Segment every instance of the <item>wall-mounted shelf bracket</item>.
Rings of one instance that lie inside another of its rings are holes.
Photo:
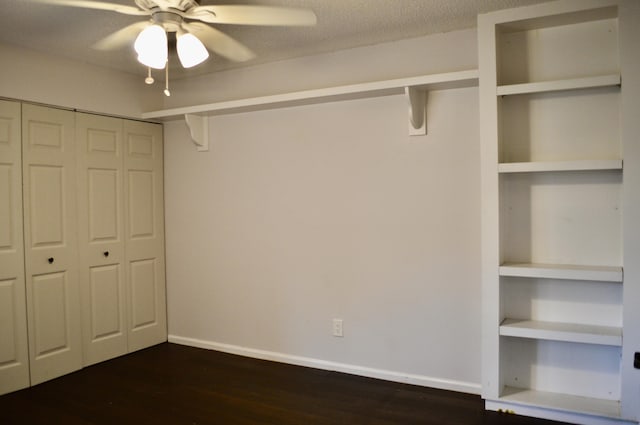
[[[409,136],[425,135],[427,134],[426,123],[426,115],[427,91],[412,87],[407,86],[405,89],[405,93],[408,99],[409,107]]]
[[[190,132],[190,136],[195,145],[196,145],[197,151],[209,151],[209,138],[208,117],[192,114],[185,114],[185,120]]]

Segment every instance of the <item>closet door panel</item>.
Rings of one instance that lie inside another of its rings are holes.
[[[130,300],[129,319],[129,351],[137,350],[165,341],[167,337],[166,324],[166,301],[164,253],[163,181],[162,170],[163,170],[162,129],[160,125],[130,121],[124,122],[125,145],[125,164],[126,242],[128,295]]]
[[[14,159],[7,156],[6,158],[3,152],[1,159],[3,161],[0,165],[0,198],[4,201],[0,206],[0,249],[6,250],[7,248],[11,249],[13,246],[13,236],[14,230],[12,225],[14,220],[14,209],[12,192],[15,190],[13,186],[13,171],[16,165],[13,160]]]
[[[65,271],[32,276],[32,290],[35,338],[35,352],[36,358],[41,358],[70,350],[71,346],[69,338],[70,332],[69,328],[70,324],[71,309],[65,293],[69,292],[69,280]]]
[[[105,266],[95,266],[90,269],[89,291],[90,295],[89,307],[91,311],[89,341],[94,344],[106,339],[119,337],[123,339],[124,334],[122,330],[123,324],[122,317],[124,310],[121,306],[122,302],[122,273],[119,265],[109,265]],[[122,345],[126,349],[126,343]]]
[[[25,259],[31,381],[33,385],[82,368],[81,324],[77,266],[76,215],[75,191],[76,175],[74,136],[75,121],[73,112],[31,105],[23,105],[22,123],[23,147],[24,211]]]
[[[0,395],[29,386],[29,359],[27,335],[27,318],[25,296],[22,195],[21,132],[21,107],[19,103],[0,100],[0,343]]]
[[[31,246],[35,248],[59,248],[65,246],[64,233],[65,235],[64,210],[65,199],[64,194],[67,189],[65,185],[65,170],[63,166],[42,165],[30,164],[29,169],[29,199],[31,207],[30,221],[31,225]],[[41,254],[46,251],[40,250]]]
[[[156,307],[157,293],[156,295],[157,280],[155,271],[157,267],[155,259],[133,261],[130,263],[131,279],[132,283],[131,288],[132,304],[135,308],[132,311],[133,316],[131,321],[133,330],[144,329],[144,327],[157,324],[159,318]]]
[[[28,359],[24,357],[27,353],[26,334],[26,319],[24,308],[24,299],[18,296],[24,289],[20,290],[17,279],[0,279],[0,339],[2,343],[0,347],[0,394],[28,386],[29,382],[28,367]]]
[[[125,277],[123,270],[124,248],[122,173],[123,166],[122,145],[122,119],[87,114],[76,114],[76,132],[79,181],[78,186],[78,197],[79,209],[78,230],[80,249],[80,276],[83,312],[84,364],[89,365],[127,353]]]

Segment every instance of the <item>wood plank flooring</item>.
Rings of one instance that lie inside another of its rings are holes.
[[[482,401],[478,396],[438,390],[247,358],[195,348],[166,343],[96,365],[37,386],[0,397],[0,425],[30,424],[101,425],[129,424],[146,425],[270,425],[312,425],[345,424],[388,425],[394,424],[455,425],[495,424],[506,425],[550,425],[554,422],[484,411]]]

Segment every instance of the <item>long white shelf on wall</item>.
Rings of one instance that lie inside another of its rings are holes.
[[[622,329],[618,327],[579,324],[516,319],[506,318],[500,325],[499,331],[501,336],[505,336],[556,341],[617,346],[622,346]]]
[[[622,283],[623,279],[623,268],[615,266],[594,266],[551,264],[525,263],[505,263],[499,267],[499,275],[504,276],[534,278],[559,279],[608,282],[617,283]]]
[[[191,130],[192,138],[200,150],[207,150],[208,142],[208,130],[206,117],[218,115],[315,104],[402,94],[406,94],[409,111],[409,134],[414,135],[426,134],[426,104],[428,91],[471,87],[478,86],[478,70],[466,70],[461,71],[348,85],[265,96],[225,101],[146,112],[140,116],[144,119],[178,119],[184,116]]]
[[[584,171],[615,170],[622,170],[623,166],[623,161],[619,159],[605,160],[584,160],[562,161],[517,162],[509,163],[500,163],[498,166],[498,173],[519,173],[542,172]]]
[[[591,414],[605,417],[616,418],[620,418],[620,402],[617,400],[611,400],[580,396],[576,396],[568,394],[542,391],[530,389],[524,389],[507,386],[505,386],[498,401],[509,403],[511,402],[520,405],[536,407],[544,407],[552,409],[583,414]]]
[[[611,74],[605,75],[580,78],[518,84],[504,85],[497,86],[496,93],[499,96],[538,93],[560,91],[583,89],[605,87],[617,86],[621,85],[621,78],[620,74]]]
[[[282,94],[226,101],[147,112],[142,114],[142,118],[146,119],[167,118],[179,118],[185,114],[199,114],[208,116],[286,107],[306,105],[328,102],[358,99],[401,94],[405,93],[405,87],[423,91],[470,87],[478,85],[478,70],[473,70],[462,71],[388,80],[327,88],[301,91]]]

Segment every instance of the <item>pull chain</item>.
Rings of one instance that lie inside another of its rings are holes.
[[[165,68],[165,87],[164,94],[168,97],[170,96],[169,85],[169,62],[168,59]]]

